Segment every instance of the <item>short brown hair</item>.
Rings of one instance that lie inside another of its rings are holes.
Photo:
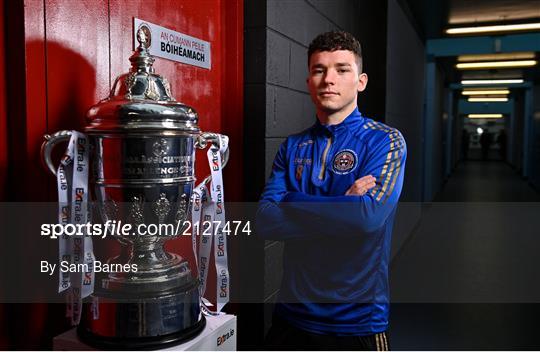
[[[347,50],[352,52],[356,55],[359,72],[362,72],[362,51],[360,42],[350,33],[343,31],[329,31],[331,32],[326,32],[319,35],[310,43],[308,50],[308,67],[310,60],[312,54],[318,51],[326,51]]]

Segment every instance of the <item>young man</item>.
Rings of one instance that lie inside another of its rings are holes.
[[[301,349],[352,349],[385,350],[389,348],[387,333],[389,306],[388,268],[392,227],[403,180],[406,154],[405,142],[399,131],[361,115],[357,107],[357,94],[365,89],[368,78],[362,71],[361,45],[351,34],[344,32],[329,32],[317,36],[309,46],[308,55],[309,74],[307,81],[312,100],[316,108],[317,120],[313,126],[301,133],[290,136],[281,146],[275,158],[272,172],[261,198],[257,219],[257,231],[262,238],[284,241],[283,276],[279,301],[276,305],[273,325],[266,339],[268,348]]]

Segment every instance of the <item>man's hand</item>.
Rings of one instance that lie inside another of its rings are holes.
[[[356,180],[353,184],[347,191],[344,195],[356,195],[363,196],[367,191],[376,186],[376,178],[370,175],[365,175],[367,176],[361,177],[362,178]]]

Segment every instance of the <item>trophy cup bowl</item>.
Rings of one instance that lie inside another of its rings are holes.
[[[178,254],[168,253],[163,247],[166,241],[181,235],[188,223],[195,180],[195,150],[205,148],[209,145],[219,148],[220,135],[213,133],[202,133],[197,125],[198,117],[194,109],[173,100],[167,79],[154,73],[152,66],[154,59],[147,50],[148,33],[136,36],[140,44],[130,59],[132,66],[130,72],[117,78],[109,97],[91,108],[87,115],[89,123],[85,129],[90,145],[90,174],[89,187],[93,203],[93,222],[131,224],[133,234],[127,236],[112,234],[122,245],[121,255],[108,260],[110,264],[136,265],[138,271],[112,272],[97,276],[94,294],[83,306],[81,323],[78,328],[79,337],[88,344],[102,348],[149,348],[186,340],[198,334],[205,327],[205,320],[200,308],[199,281],[192,273],[187,261]],[[51,158],[51,152],[56,144],[69,140],[71,132],[60,131],[48,137],[42,148],[43,159],[52,173],[57,174]],[[168,226],[169,231],[164,235],[145,235],[136,229],[151,224]],[[222,156],[223,165],[228,161],[228,149]]]

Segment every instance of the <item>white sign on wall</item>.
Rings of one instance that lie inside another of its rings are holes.
[[[142,26],[148,28],[151,38],[150,45],[148,49],[150,53],[154,56],[163,58],[208,69],[211,69],[211,48],[209,42],[178,32],[160,26],[140,19],[134,18],[133,38],[134,48],[138,48],[137,35],[137,31]]]

